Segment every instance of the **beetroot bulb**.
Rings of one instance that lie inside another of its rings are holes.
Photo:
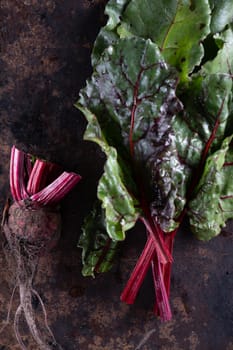
[[[14,288],[11,299],[11,303],[17,288],[19,291],[20,302],[14,316],[14,329],[17,340],[22,349],[26,350],[26,346],[23,341],[19,329],[19,322],[22,316],[25,318],[28,327],[38,349],[43,350],[62,349],[55,339],[47,321],[47,314],[42,300],[38,292],[34,289],[33,282],[40,257],[50,251],[57,243],[60,237],[61,229],[61,217],[59,209],[59,203],[63,198],[80,181],[81,177],[75,173],[63,172],[58,165],[38,159],[17,149],[14,145],[11,150],[10,173],[10,187],[13,201],[4,212],[2,224],[2,228],[6,241],[5,252],[9,266],[14,273]],[[44,324],[39,326],[32,303],[36,297],[42,309],[44,316]],[[8,314],[7,319],[8,324],[11,305]]]

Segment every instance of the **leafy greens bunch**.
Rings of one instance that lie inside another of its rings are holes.
[[[90,275],[110,269],[118,243],[125,239],[125,232],[133,227],[138,219],[144,223],[147,234],[147,243],[121,296],[122,300],[131,305],[134,301],[148,269],[152,268],[155,291],[155,314],[165,321],[172,317],[169,301],[172,252],[175,235],[184,218],[188,217],[192,231],[198,239],[207,240],[218,235],[228,219],[233,217],[233,111],[232,88],[233,54],[233,5],[232,0],[165,0],[110,0],[106,6],[107,24],[101,29],[94,46],[92,56],[93,74],[80,94],[77,106],[84,114],[88,122],[84,139],[98,143],[107,158],[98,186],[98,202],[85,222],[79,245],[83,250],[83,275]]]

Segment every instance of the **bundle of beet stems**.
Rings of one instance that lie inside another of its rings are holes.
[[[81,177],[75,173],[63,172],[58,165],[38,159],[17,149],[14,145],[11,152],[10,173],[10,188],[13,199],[13,203],[8,205],[3,214],[2,227],[6,240],[4,249],[9,266],[11,268],[14,280],[14,287],[11,298],[8,312],[7,321],[5,325],[9,323],[12,304],[15,292],[18,288],[20,302],[14,316],[14,329],[17,340],[22,349],[27,349],[21,337],[19,326],[23,316],[26,321],[27,325],[32,336],[39,349],[43,350],[58,349],[62,349],[55,339],[47,321],[47,315],[44,304],[39,294],[34,288],[33,283],[38,265],[39,258],[49,252],[57,243],[59,239],[61,230],[61,216],[59,210],[59,203],[79,181]],[[40,325],[35,311],[32,304],[35,299],[40,304],[44,318],[44,324]],[[6,327],[4,325],[1,331]]]

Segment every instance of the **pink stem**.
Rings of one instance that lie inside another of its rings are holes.
[[[163,264],[167,263],[168,262],[172,262],[173,260],[172,256],[167,248],[167,247],[164,242],[162,235],[163,231],[162,233],[161,229],[155,224],[154,223],[152,228],[151,226],[147,220],[145,218],[141,217],[140,219],[144,224],[148,232],[153,239],[154,249],[156,250],[158,257],[159,261]]]
[[[149,268],[151,265],[156,295],[155,313],[160,316],[163,321],[170,320],[172,316],[169,302],[170,286],[170,278],[172,262],[171,259],[161,259],[161,256],[165,256],[161,252],[160,247],[155,239],[155,236],[150,226],[144,218],[143,221],[148,231],[148,236],[146,244],[128,281],[121,295],[121,300],[129,304],[133,304]],[[171,257],[174,238],[176,231],[175,231],[170,234],[165,234],[160,230],[159,235],[163,243],[163,247],[166,252],[166,256]]]
[[[45,175],[46,162],[42,160],[37,159],[33,167],[30,175],[29,178],[27,186],[27,190],[30,196],[31,195],[36,193],[44,187],[44,183],[45,179],[44,175]]]
[[[11,150],[10,169],[10,187],[13,198],[15,201],[19,201],[27,198],[28,194],[25,187],[25,153],[19,150],[14,146],[13,146]]]
[[[150,266],[151,261],[155,255],[156,252],[154,246],[154,239],[149,234],[146,244],[142,253],[138,260],[136,265],[121,295],[121,300],[127,303],[128,304],[133,304],[135,300],[142,283]]]
[[[168,262],[165,264],[160,264],[161,271],[163,279],[166,292],[166,297],[169,301],[170,294],[170,292],[171,276],[172,262]],[[167,234],[168,233],[164,233],[164,240],[166,245],[169,250],[171,255],[173,251],[174,239],[177,232],[177,229],[172,232]],[[151,265],[152,266],[153,280],[154,280],[155,290],[156,290],[158,282],[157,284],[157,279],[158,269],[157,264],[153,264],[153,261]],[[156,298],[154,310],[154,311],[156,315],[161,316],[161,318],[165,320],[167,317],[166,315],[164,316],[163,317],[162,312],[159,308],[159,305],[157,301],[157,296]],[[167,314],[169,315],[169,310]]]
[[[167,263],[164,267],[164,279],[165,285],[167,292],[168,298],[170,295],[170,291],[171,277],[172,263]],[[174,243],[175,236],[177,232],[177,229],[172,232],[167,234],[165,234],[165,241],[169,250],[171,254],[172,255],[173,255],[173,251]]]
[[[33,195],[40,191],[41,190],[48,184],[53,181],[60,173],[60,167],[57,165],[43,160],[37,159],[33,167],[30,175],[29,178],[27,186],[27,191],[29,195]]]
[[[43,205],[53,205],[57,203],[80,181],[81,177],[81,176],[74,173],[63,172],[60,176],[49,185],[39,192],[31,196],[30,199],[33,201]]]
[[[152,260],[151,260],[153,279],[155,290],[156,296],[155,313],[160,316],[162,321],[167,321],[171,320],[172,316],[169,300],[164,280],[164,275],[162,269],[163,271],[164,266],[159,262],[158,258],[155,254]]]

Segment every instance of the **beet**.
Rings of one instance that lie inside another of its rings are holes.
[[[37,244],[43,241],[43,251],[41,251],[41,254],[48,252],[55,247],[59,240],[61,232],[61,216],[59,211],[53,208],[47,207],[39,207],[30,203],[28,204],[24,200],[19,202],[15,202],[10,206],[8,214],[8,219],[4,226],[4,231],[7,239],[9,240],[9,235],[13,234],[15,236],[20,239],[25,240],[32,244]]]
[[[60,238],[61,226],[61,216],[59,211],[48,207],[39,207],[24,200],[19,202],[15,202],[10,206],[7,217],[3,226],[3,231],[5,235],[7,243],[5,247],[5,251],[10,267],[14,274],[15,285],[12,298],[17,287],[19,291],[20,303],[15,313],[14,324],[14,328],[16,337],[22,349],[26,349],[19,331],[19,325],[21,317],[24,316],[31,334],[40,350],[62,349],[55,339],[51,330],[47,322],[47,315],[44,304],[35,288],[34,290],[33,282],[38,265],[40,257],[54,248]],[[45,324],[40,326],[40,331],[36,317],[36,313],[32,306],[33,300],[36,296],[44,314]]]
[[[58,205],[62,199],[79,181],[81,177],[75,173],[61,172],[60,167],[54,164],[38,159],[17,149],[14,145],[11,151],[10,174],[10,183],[11,193],[14,201],[4,213],[3,217],[2,228],[6,239],[5,252],[9,267],[13,273],[14,287],[11,298],[6,323],[9,323],[9,318],[13,297],[18,288],[20,301],[14,317],[14,326],[15,334],[19,344],[23,350],[27,350],[19,330],[19,326],[22,316],[26,320],[29,330],[39,350],[62,350],[61,346],[57,343],[49,326],[47,320],[47,313],[43,302],[40,296],[34,287],[33,283],[38,266],[40,257],[54,248],[60,238],[61,228],[61,217]],[[44,324],[39,324],[35,310],[33,308],[33,299],[37,298],[44,315]]]

